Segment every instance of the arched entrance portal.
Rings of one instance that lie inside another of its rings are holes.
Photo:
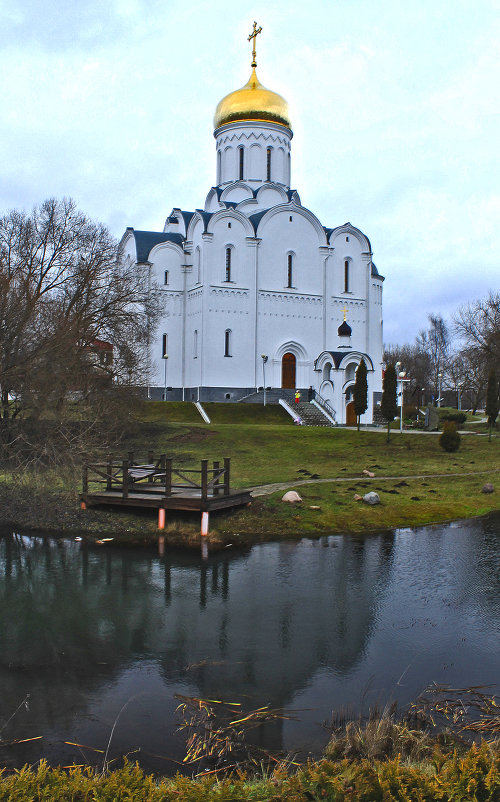
[[[296,356],[289,352],[283,355],[282,362],[282,388],[293,389],[296,387]]]
[[[346,409],[346,425],[353,426],[357,425],[357,419],[354,407],[354,402],[352,401],[347,404]]]

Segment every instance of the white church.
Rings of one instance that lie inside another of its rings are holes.
[[[132,261],[148,272],[148,285],[161,287],[163,310],[160,324],[151,340],[147,382],[147,397],[154,399],[238,402],[242,399],[250,400],[262,387],[282,389],[284,398],[298,388],[304,401],[313,391],[334,410],[337,423],[355,423],[352,395],[357,367],[363,358],[368,368],[368,409],[361,421],[370,423],[382,390],[382,277],[374,266],[369,239],[349,222],[336,227],[323,226],[314,213],[302,205],[298,191],[291,188],[291,141],[293,136],[288,104],[280,95],[263,87],[257,78],[255,44],[259,30],[254,23],[252,70],[248,84],[222,98],[215,111],[216,183],[208,192],[203,208],[188,211],[173,208],[161,232],[127,229],[120,243],[120,258]]]

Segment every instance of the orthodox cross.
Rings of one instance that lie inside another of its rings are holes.
[[[344,319],[344,323],[346,320],[347,311],[348,311],[346,306],[344,306],[343,311]]]
[[[257,65],[256,60],[256,36],[262,32],[262,27],[257,28],[257,24],[254,20],[253,27],[253,31],[248,37],[248,41],[253,40],[252,59],[251,65],[254,69]]]

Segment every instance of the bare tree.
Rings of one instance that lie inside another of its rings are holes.
[[[103,397],[112,395],[118,383],[136,384],[144,367],[148,328],[156,313],[154,292],[146,299],[144,276],[135,265],[117,261],[117,244],[105,226],[86,217],[71,199],[49,199],[29,213],[13,210],[0,219],[0,385],[1,417],[5,421],[24,412],[31,421],[49,410],[56,410],[59,416],[66,401],[76,394],[87,399],[94,396],[99,404]]]
[[[418,343],[412,345],[392,346],[386,347],[384,354],[384,360],[387,364],[400,362],[402,367],[406,372],[406,377],[409,381],[407,391],[405,388],[405,394],[407,401],[419,406],[424,403],[425,393],[432,384],[431,360],[429,354],[422,350]]]
[[[487,372],[491,369],[499,370],[500,364],[500,293],[490,292],[486,298],[473,301],[461,307],[453,318],[455,331],[461,339],[466,349],[473,349],[479,353],[488,367]]]
[[[442,387],[442,380],[446,378],[446,373],[448,366],[450,351],[450,337],[447,325],[442,317],[438,315],[429,314],[428,318],[430,326],[427,330],[421,330],[416,341],[419,350],[427,354],[430,361],[430,380],[434,396],[437,400],[440,384]],[[441,383],[440,381],[439,374],[441,374]]]

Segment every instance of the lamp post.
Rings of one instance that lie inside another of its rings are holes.
[[[168,354],[164,353],[162,357],[164,361],[164,393],[163,400],[166,401],[167,399],[167,366]]]
[[[265,370],[265,366],[268,360],[268,356],[264,354],[261,354],[262,361],[263,375],[263,405],[266,406],[266,385]]]
[[[401,362],[399,360],[395,366],[398,372],[397,372],[400,382],[400,433],[402,433],[403,429],[403,390],[404,386],[403,382],[406,375],[406,371],[400,371],[401,366]]]
[[[440,371],[438,374],[438,396],[437,405],[439,409],[441,406],[441,384],[442,374]]]

